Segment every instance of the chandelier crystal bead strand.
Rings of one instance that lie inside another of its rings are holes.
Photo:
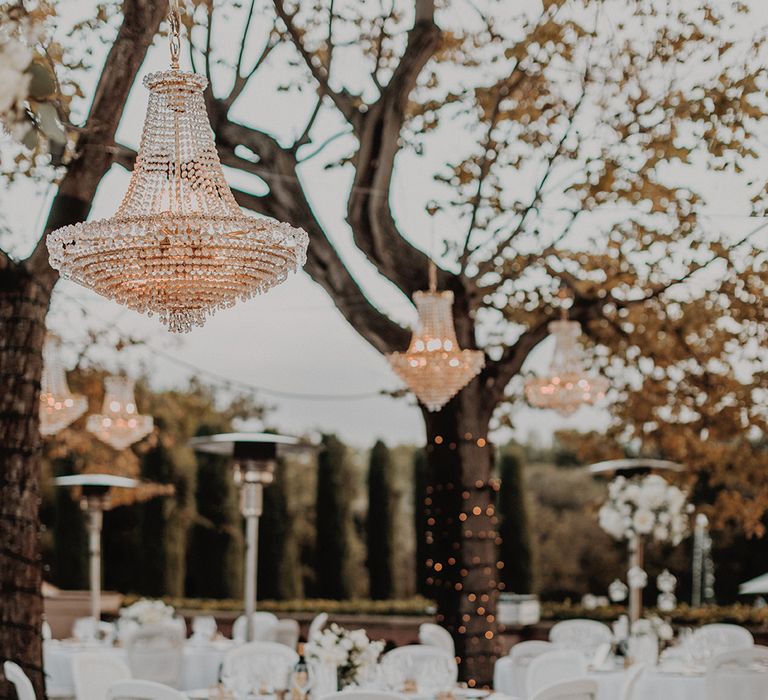
[[[40,407],[39,413],[40,419],[40,433],[45,436],[54,435],[68,426],[84,414],[88,407],[86,396],[72,394],[69,388],[61,355],[61,342],[58,336],[48,333],[43,352],[43,370],[41,380]]]
[[[225,180],[202,96],[208,82],[203,76],[178,69],[180,15],[173,1],[170,14],[171,70],[148,74],[142,82],[150,91],[149,103],[137,158],[126,194],[113,218],[70,225],[50,233],[47,242],[51,264],[62,276],[143,314],[157,314],[172,332],[185,332],[203,324],[215,310],[228,307],[278,285],[306,262],[307,233],[289,224],[243,214]]]
[[[460,349],[456,336],[452,312],[453,291],[436,291],[436,270],[433,263],[430,267],[430,290],[414,292],[413,299],[418,311],[419,322],[406,353],[395,352],[387,355],[392,369],[406,384],[421,402],[432,412],[438,411],[483,369],[485,361],[484,352],[477,350]]]
[[[591,405],[604,398],[609,385],[608,379],[599,375],[593,376],[584,371],[582,354],[579,339],[581,335],[581,325],[576,321],[567,320],[563,309],[563,318],[549,323],[548,330],[555,340],[554,354],[547,375],[530,379],[525,383],[525,394],[528,401],[535,408],[552,409],[565,416],[570,415],[583,405]]]
[[[134,393],[134,381],[124,376],[111,376],[104,379],[105,391],[101,414],[93,414],[88,417],[86,428],[100,440],[117,450],[122,450],[145,437],[153,431],[153,417],[138,414]]]

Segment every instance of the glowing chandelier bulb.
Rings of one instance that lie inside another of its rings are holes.
[[[553,358],[546,376],[528,380],[525,385],[525,394],[529,403],[536,408],[552,409],[567,417],[583,405],[591,405],[605,397],[609,384],[605,377],[588,375],[583,369],[583,360],[578,340],[581,334],[580,323],[563,318],[552,322],[547,326],[555,341],[555,348]]]
[[[104,379],[105,391],[101,414],[89,415],[86,426],[88,431],[92,433],[100,440],[117,450],[121,450],[142,439],[153,431],[153,420],[151,416],[139,415],[134,394],[134,381],[126,377],[120,376],[111,376]]]
[[[387,355],[391,367],[429,411],[438,411],[476,376],[484,366],[485,360],[483,351],[460,349],[456,336],[452,312],[453,295],[451,291],[436,292],[436,268],[430,266],[430,291],[417,291],[412,295],[418,312],[419,322],[406,353],[395,352]]]
[[[40,407],[39,413],[40,419],[40,433],[45,436],[54,435],[71,424],[87,410],[88,404],[86,397],[81,395],[72,394],[68,386],[65,370],[61,356],[61,342],[59,337],[48,333],[43,351],[43,370],[41,380]]]
[[[113,218],[70,225],[52,232],[47,240],[51,264],[62,276],[140,313],[157,314],[172,332],[186,332],[205,323],[208,315],[277,286],[305,263],[308,238],[304,231],[284,223],[243,214],[224,178],[202,95],[208,81],[201,75],[179,70],[180,19],[176,2],[172,0],[170,14],[171,70],[146,75],[143,82],[151,94],[137,158],[126,194]]]

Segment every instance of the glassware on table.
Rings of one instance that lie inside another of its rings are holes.
[[[306,697],[313,684],[313,674],[312,667],[302,659],[294,667],[291,677],[291,687],[302,699]]]
[[[193,617],[192,626],[192,639],[199,642],[206,641],[211,641],[215,636],[218,628],[215,617],[208,615],[202,615]]]

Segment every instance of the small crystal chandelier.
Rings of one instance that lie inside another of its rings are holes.
[[[561,319],[549,323],[548,329],[555,339],[555,346],[553,358],[546,376],[529,379],[525,385],[525,394],[529,403],[536,408],[552,409],[567,417],[583,405],[591,405],[604,397],[609,385],[608,380],[601,376],[591,376],[584,372],[579,343],[582,328],[578,322],[568,320],[564,305]]]
[[[59,337],[53,334],[48,334],[43,351],[43,370],[41,380],[40,409],[40,433],[45,436],[54,435],[68,426],[81,416],[88,409],[88,403],[85,396],[72,394],[68,386],[65,370],[61,356],[61,342]]]
[[[201,326],[212,312],[271,289],[306,262],[307,233],[286,223],[242,214],[224,178],[203,99],[207,81],[201,74],[179,71],[180,27],[178,0],[171,0],[169,18],[170,24],[171,70],[149,74],[142,81],[151,93],[141,141],[128,189],[114,217],[67,226],[52,232],[47,239],[51,265],[65,277],[138,312],[158,315],[172,332],[187,332],[195,325]]]
[[[438,411],[476,376],[484,366],[485,359],[483,351],[460,349],[456,337],[452,313],[453,295],[451,291],[436,292],[436,267],[431,262],[429,291],[416,291],[413,296],[419,317],[419,324],[412,337],[408,350],[404,353],[395,352],[387,355],[392,368],[430,412]]]
[[[101,414],[93,414],[88,417],[86,428],[100,440],[117,450],[121,450],[140,440],[153,431],[153,417],[138,414],[134,394],[134,381],[124,376],[111,376],[104,379],[105,391]]]

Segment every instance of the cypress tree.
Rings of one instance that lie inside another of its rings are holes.
[[[499,548],[499,560],[504,563],[500,578],[505,585],[505,590],[517,593],[530,593],[532,586],[532,571],[531,548],[527,516],[522,464],[518,454],[506,453],[500,457],[500,475],[501,483],[498,495],[497,509],[500,523],[499,532],[502,542]]]
[[[430,573],[426,563],[429,556],[426,535],[426,523],[427,515],[425,509],[428,464],[424,450],[420,449],[414,452],[413,461],[413,480],[414,488],[413,493],[414,503],[413,508],[414,526],[416,542],[415,548],[416,570],[416,590],[418,594],[426,597],[429,596],[429,588],[426,581]]]
[[[370,453],[367,484],[368,488],[368,511],[366,524],[367,566],[369,574],[370,597],[375,600],[388,599],[393,596],[393,546],[392,479],[392,462],[389,448],[380,440],[375,443]]]
[[[284,466],[282,459],[277,466],[274,482],[264,489],[263,510],[259,525],[258,574],[258,598],[263,599],[281,599],[287,594],[281,577],[287,529],[287,505],[284,484]]]
[[[349,585],[345,575],[349,550],[348,540],[351,518],[351,511],[349,498],[350,486],[350,472],[346,446],[334,435],[324,435],[322,441],[324,448],[318,457],[318,472],[316,496],[316,535],[315,558],[315,579],[316,595],[321,598],[342,600],[349,597]]]
[[[56,487],[53,493],[52,516],[53,548],[51,560],[50,582],[63,589],[84,589],[88,587],[88,538],[85,526],[84,514],[77,499],[73,498],[72,489]],[[56,476],[70,475],[76,471],[71,459],[56,459],[53,464],[53,471]]]

